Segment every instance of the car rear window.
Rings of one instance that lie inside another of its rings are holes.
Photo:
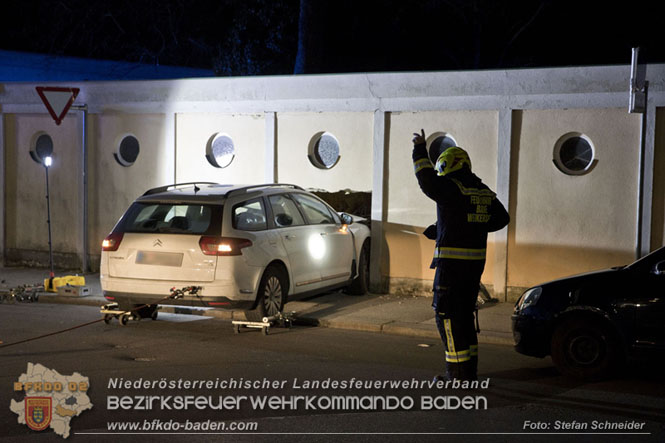
[[[217,205],[190,204],[178,203],[135,202],[126,213],[120,224],[120,231],[127,233],[161,233],[205,235],[219,235],[221,231],[222,206]]]

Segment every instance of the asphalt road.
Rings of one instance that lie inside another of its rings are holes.
[[[108,325],[103,322],[16,346],[0,348],[0,441],[63,441],[49,429],[38,433],[17,422],[17,416],[9,408],[11,398],[21,402],[25,394],[13,391],[13,386],[30,363],[41,364],[66,376],[77,372],[90,379],[88,394],[94,407],[72,419],[70,441],[127,441],[139,439],[147,441],[490,441],[639,441],[663,441],[665,437],[665,385],[662,381],[663,366],[654,368],[635,367],[622,379],[592,383],[569,380],[558,375],[549,361],[520,356],[510,346],[480,345],[480,377],[489,380],[489,387],[473,389],[435,389],[413,386],[430,381],[442,369],[442,345],[436,340],[299,326],[288,329],[272,329],[268,337],[253,329],[234,334],[230,321],[213,318],[160,313],[158,321],[145,320],[122,327],[115,321]],[[100,318],[96,307],[39,304],[0,305],[0,338],[5,344],[63,329]],[[189,408],[178,410],[173,398],[185,396],[210,398],[211,404],[219,404],[219,396],[228,401],[221,410]],[[224,421],[226,426],[256,426],[249,432],[187,431],[182,426]],[[382,384],[393,381],[410,384],[406,387],[306,387],[307,382],[354,383],[358,380]],[[160,382],[208,381],[218,386],[210,388],[158,387]],[[129,422],[147,426],[137,431],[108,430],[109,423]],[[113,383],[158,382],[154,388],[113,387]],[[332,401],[351,401],[362,397],[362,409]],[[471,409],[451,408],[466,397]],[[626,423],[639,429],[602,429]],[[378,404],[383,400],[400,404],[396,409]],[[139,404],[145,396],[155,398],[151,406]],[[132,406],[126,409],[118,406],[123,396]],[[269,399],[262,409],[251,402]],[[168,423],[181,425],[177,431],[166,429]],[[251,383],[247,386],[226,386],[231,383]],[[255,384],[270,383],[268,388]]]

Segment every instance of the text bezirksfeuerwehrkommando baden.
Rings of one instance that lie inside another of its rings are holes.
[[[107,410],[159,410],[164,411],[177,410],[240,410],[246,407],[256,410],[306,410],[367,411],[410,410],[414,409],[427,410],[463,409],[468,410],[488,409],[486,396],[427,395],[416,398],[409,395],[400,396],[395,395],[236,395],[161,395],[107,396]]]
[[[108,390],[121,391],[131,390],[144,391],[149,390],[172,391],[204,390],[255,391],[247,393],[256,395],[241,395],[229,392],[222,395],[193,395],[175,391],[172,395],[140,393],[143,395],[107,395],[107,410],[187,410],[191,409],[206,410],[238,410],[247,407],[257,410],[409,410],[417,408],[421,410],[466,409],[487,409],[487,397],[480,395],[459,395],[442,391],[446,389],[488,389],[489,379],[471,382],[467,381],[419,380],[414,378],[407,380],[361,380],[354,378],[339,380],[329,378],[313,380],[306,380],[295,378],[291,380],[253,379],[235,378],[207,380],[167,379],[144,379],[110,378],[107,386]],[[284,389],[300,391],[317,391],[317,395],[284,395]],[[427,395],[399,395],[397,390],[419,390],[428,390]],[[388,395],[364,394],[351,391],[383,390]],[[280,390],[279,395],[267,394],[271,390]]]

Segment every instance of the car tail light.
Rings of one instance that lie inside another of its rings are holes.
[[[234,256],[242,254],[242,248],[252,246],[252,242],[248,239],[228,237],[224,237],[202,236],[199,242],[201,250],[205,255],[224,256]]]
[[[121,242],[123,238],[123,233],[111,233],[103,240],[102,245],[102,251],[115,251],[118,249]]]

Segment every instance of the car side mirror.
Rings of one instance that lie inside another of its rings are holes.
[[[665,275],[665,261],[660,261],[655,264],[650,272],[654,275],[661,276]]]
[[[340,216],[343,224],[349,225],[353,223],[353,217],[350,215],[346,213],[341,213]]]

